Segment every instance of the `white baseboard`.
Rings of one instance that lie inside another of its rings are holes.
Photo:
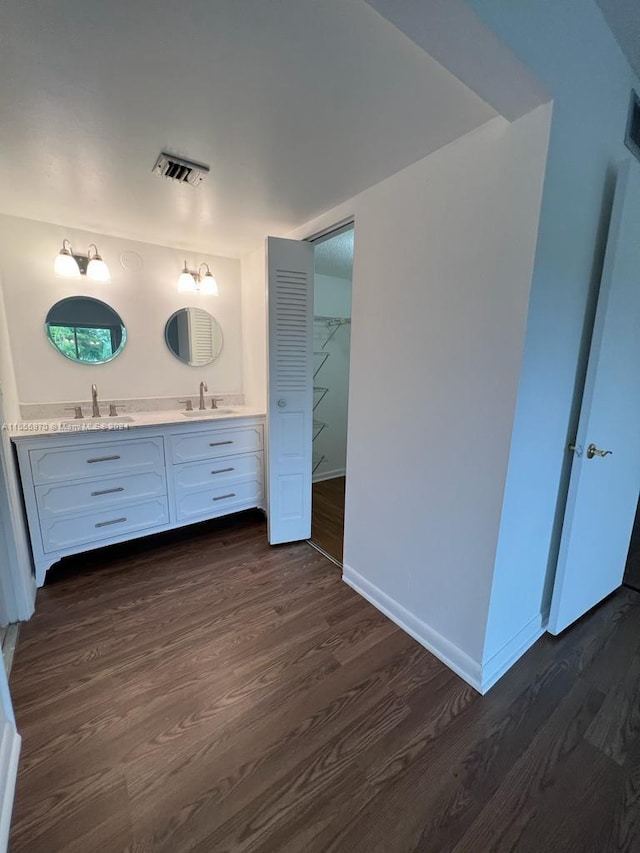
[[[481,693],[486,693],[516,662],[545,633],[548,620],[548,614],[538,613],[507,643],[496,653],[483,663],[482,670]]]
[[[343,580],[352,588],[434,655],[475,689],[482,694],[482,669],[480,664],[416,616],[362,576],[353,569],[345,565],[343,569]]]
[[[11,721],[6,721],[0,731],[0,853],[7,851],[10,825],[18,766],[21,739]]]
[[[312,479],[314,483],[323,481],[339,477],[342,477],[346,475],[346,471],[345,467],[340,469],[335,469],[314,474]]]
[[[480,664],[448,640],[353,569],[345,565],[343,569],[343,581],[388,617],[397,625],[416,640],[481,694],[485,694],[546,631],[548,614],[540,613],[534,617],[507,643],[489,659]]]

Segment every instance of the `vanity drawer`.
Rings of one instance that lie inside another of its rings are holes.
[[[126,537],[127,533],[155,527],[168,523],[169,517],[166,497],[109,509],[105,508],[82,516],[40,518],[40,522],[44,551],[49,552],[67,549],[79,545],[117,537]]]
[[[260,450],[263,448],[263,435],[262,426],[253,426],[219,429],[183,435],[172,435],[171,440],[171,451],[174,464],[195,461],[201,459],[212,459],[224,456]]]
[[[123,472],[162,470],[164,466],[164,456],[163,439],[159,437],[146,439],[128,439],[83,446],[79,445],[65,448],[54,447],[29,451],[30,463],[33,478],[35,485],[74,480],[81,478],[99,478]]]
[[[164,472],[143,472],[93,480],[88,480],[71,483],[39,485],[35,488],[39,515],[44,518],[93,509],[99,510],[136,500],[140,501],[148,498],[165,495],[166,489]]]
[[[237,483],[229,483],[219,487],[196,492],[191,491],[176,493],[177,516],[179,521],[194,520],[200,518],[206,518],[232,511],[234,507],[246,508],[257,505],[261,502],[263,494],[262,482],[254,480]]]
[[[180,496],[184,493],[190,491],[197,491],[220,486],[224,484],[241,482],[245,480],[263,480],[263,472],[262,452],[237,456],[226,456],[221,461],[215,460],[177,465],[174,469],[176,491]]]

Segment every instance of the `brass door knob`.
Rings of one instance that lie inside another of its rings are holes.
[[[588,447],[586,453],[588,459],[592,459],[596,456],[601,457],[605,457],[608,455],[612,455],[612,451],[608,450],[602,450],[597,448],[595,444],[591,443]]]

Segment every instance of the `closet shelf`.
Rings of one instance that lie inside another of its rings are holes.
[[[314,323],[327,329],[324,334],[319,328],[315,333],[318,340],[327,335],[321,345],[321,349],[314,351],[314,358],[317,357],[319,361],[313,373],[314,380],[326,363],[331,353],[325,349],[341,327],[351,324],[351,318],[319,315],[314,317]],[[313,411],[315,411],[330,390],[327,386],[314,385],[313,389],[314,395]],[[330,425],[326,422],[313,419],[313,442]],[[326,454],[313,457],[312,470],[314,474],[326,459]]]
[[[332,339],[340,327],[351,324],[351,319],[343,317],[319,316],[314,316],[314,322],[320,323],[325,325],[327,329],[333,329],[322,345],[322,350],[324,350],[327,345]]]
[[[313,406],[314,411],[320,404],[326,395],[329,391],[329,387],[318,386],[314,386],[313,390],[314,394],[318,394],[319,395]]]
[[[337,324],[341,325],[350,324],[351,322],[351,318],[331,316],[321,315],[314,315],[314,322],[320,322],[325,323],[329,325],[333,325]]]
[[[317,420],[313,420],[313,441],[315,441],[320,434],[320,433],[329,425],[325,422]]]
[[[324,460],[325,460],[326,456],[323,454],[322,456],[318,457],[314,457],[312,464],[312,473],[315,473]]]
[[[314,357],[318,356],[322,358],[321,362],[315,370],[313,376],[314,379],[322,368],[329,357],[331,353],[324,351],[314,352]]]

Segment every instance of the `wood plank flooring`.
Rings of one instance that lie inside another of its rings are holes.
[[[346,478],[342,476],[314,483],[312,491],[312,531],[311,540],[342,565],[343,551],[344,518],[345,500],[345,488]]]
[[[250,513],[69,560],[39,593],[37,615],[22,628],[10,683],[23,742],[10,846],[12,853],[106,853],[256,851],[263,853],[507,853],[603,853],[640,851],[640,594],[624,588],[558,638],[544,637],[486,697],[481,697],[341,582],[335,566],[306,544],[268,548],[262,516]]]

